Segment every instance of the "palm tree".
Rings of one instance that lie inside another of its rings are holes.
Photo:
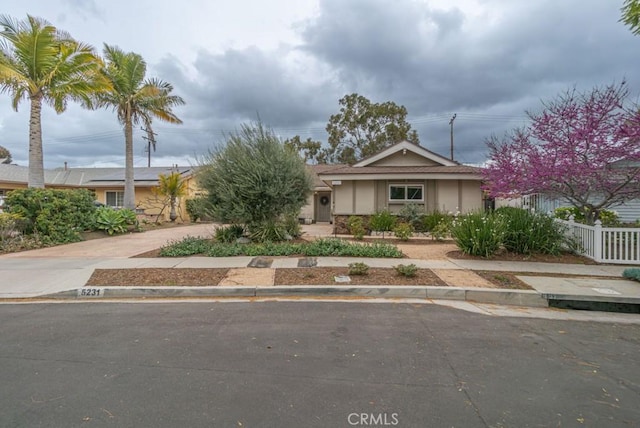
[[[166,122],[179,124],[183,122],[170,110],[175,106],[183,105],[184,101],[181,97],[171,94],[173,88],[169,83],[156,79],[145,79],[146,71],[146,63],[140,55],[132,52],[127,53],[116,47],[110,46],[105,44],[104,53],[106,64],[103,70],[104,75],[111,84],[111,90],[98,94],[95,106],[111,108],[116,112],[119,122],[124,126],[125,142],[125,181],[124,204],[126,208],[135,209],[135,194],[133,164],[133,125],[143,123],[152,138],[152,117]]]
[[[2,14],[0,23],[0,90],[11,94],[13,108],[17,111],[21,100],[26,99],[30,100],[29,141],[29,166],[28,187],[44,187],[43,151],[42,144],[41,110],[43,101],[52,105],[57,113],[64,112],[68,99],[78,100],[89,106],[90,96],[106,87],[108,83],[100,74],[101,61],[95,54],[92,47],[72,39],[70,35],[57,29],[45,20],[27,15],[26,21],[18,21]]]
[[[177,198],[187,195],[187,182],[183,180],[181,174],[178,172],[174,172],[168,175],[160,174],[159,177],[159,185],[156,189],[156,191],[159,195],[164,196],[169,198],[170,206],[170,219],[173,223],[177,218],[176,207]]]

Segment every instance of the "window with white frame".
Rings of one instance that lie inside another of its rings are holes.
[[[393,184],[389,186],[389,202],[419,202],[424,201],[424,186],[421,184]]]
[[[107,191],[105,192],[106,196],[106,204],[107,206],[116,207],[122,207],[124,204],[124,192],[122,191]]]

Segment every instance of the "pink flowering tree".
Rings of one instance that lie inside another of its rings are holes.
[[[623,81],[618,85],[596,88],[589,92],[580,93],[573,89],[562,94],[550,102],[543,103],[543,110],[539,113],[526,112],[531,121],[529,125],[506,134],[502,140],[492,136],[487,142],[490,152],[490,161],[484,170],[485,188],[493,197],[514,197],[530,194],[540,194],[564,201],[584,212],[588,222],[593,223],[603,209],[640,197],[640,114],[637,106],[624,105],[629,91]]]

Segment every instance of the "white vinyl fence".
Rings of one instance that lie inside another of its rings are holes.
[[[565,234],[574,242],[577,252],[598,262],[604,263],[621,264],[640,264],[640,228],[611,228],[602,226],[599,219],[593,227],[575,222],[571,219],[567,221],[558,219],[554,220],[562,224],[566,227]]]

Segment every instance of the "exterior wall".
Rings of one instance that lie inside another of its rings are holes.
[[[447,213],[448,212],[454,213],[460,209],[459,190],[459,184],[458,180],[442,180],[437,182],[436,183],[436,209],[441,212]]]
[[[354,213],[354,194],[353,190],[354,188],[353,181],[342,181],[342,184],[338,185],[334,185],[333,189],[334,199],[334,214],[345,214],[349,215]]]
[[[460,211],[465,213],[471,211],[483,210],[483,194],[480,186],[480,182],[468,180],[460,180],[460,187],[461,191],[460,198],[460,203],[459,207]]]
[[[367,215],[386,209],[393,213],[398,213],[406,203],[389,201],[389,186],[395,184],[423,184],[423,201],[415,203],[421,206],[424,211],[429,212],[436,210],[455,213],[457,211],[466,212],[483,209],[482,193],[479,181],[467,180],[368,180],[364,181],[344,181],[340,186],[334,186],[334,215]]]
[[[363,181],[342,181],[342,185],[336,185],[333,187],[334,207],[333,211],[335,215],[351,215],[356,214],[358,215],[371,214],[376,211],[376,200],[378,199],[376,193],[376,183],[372,180],[367,180]]]
[[[314,217],[314,202],[315,198],[313,192],[307,199],[306,205],[302,207],[299,217],[300,219],[304,219],[305,221],[309,221],[313,219]]]
[[[429,159],[423,157],[412,152],[408,151],[403,155],[401,151],[379,160],[369,165],[372,166],[436,166],[440,164]]]
[[[425,198],[426,196],[425,204],[426,202],[426,207],[425,212],[433,212],[438,210],[437,201],[437,195],[436,191],[437,187],[437,184],[436,180],[427,180],[425,188],[426,192]]]
[[[620,221],[627,223],[633,223],[640,219],[640,199],[635,199],[622,204],[616,205],[611,207],[610,209],[618,213]]]
[[[443,180],[436,183],[436,209],[442,212],[449,212],[454,213],[458,211],[464,213],[483,209],[482,192],[479,181],[467,180],[451,180],[447,181]]]
[[[4,190],[6,192],[12,190],[24,188],[28,188],[26,184],[12,183],[0,182],[0,190]]]
[[[365,181],[358,181],[354,182],[354,203],[355,207],[354,214],[371,214],[376,211],[375,202],[375,184],[373,180],[369,180]]]

